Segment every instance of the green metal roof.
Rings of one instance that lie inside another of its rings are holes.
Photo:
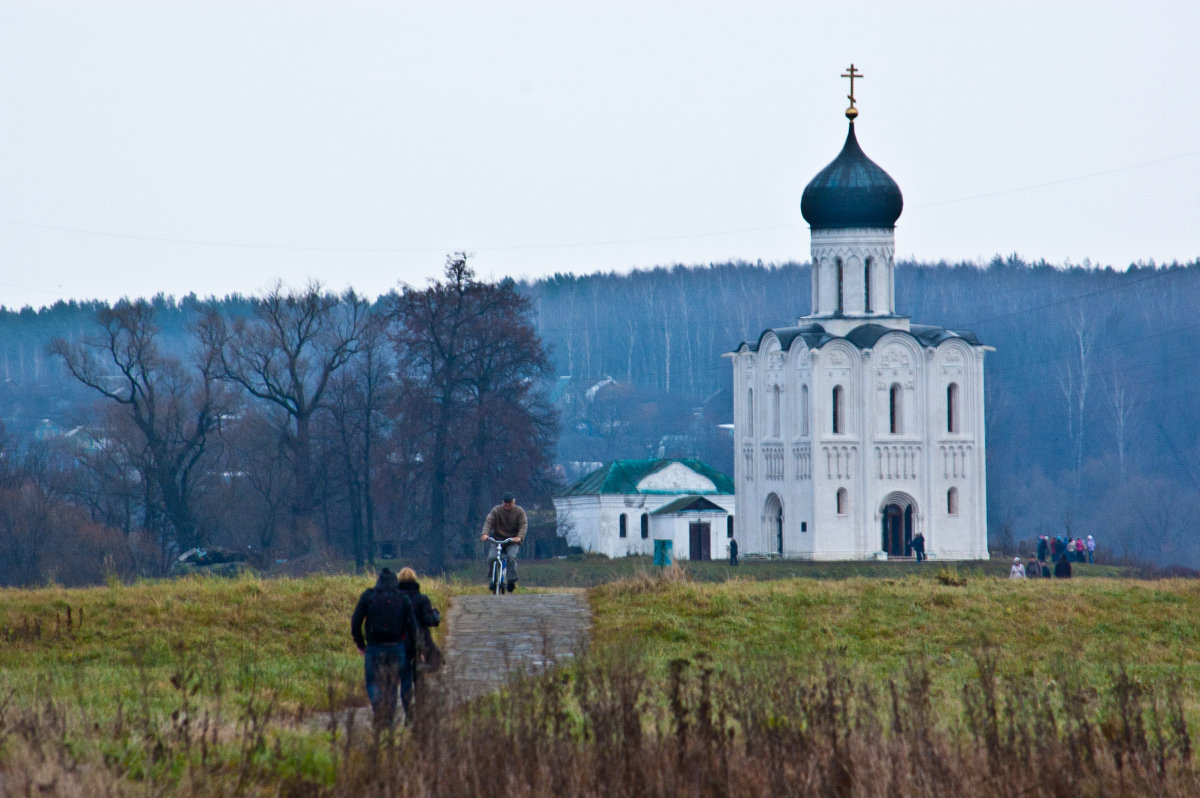
[[[636,486],[646,477],[672,464],[679,463],[712,481],[718,494],[734,494],[734,486],[730,478],[699,460],[689,459],[632,459],[611,461],[565,488],[558,496],[572,496],[615,494],[653,494],[676,493],[676,491],[639,491]]]
[[[651,515],[660,515],[684,512],[728,512],[723,508],[702,496],[694,495],[688,495],[675,500],[652,512]]]

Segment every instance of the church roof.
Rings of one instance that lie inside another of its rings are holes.
[[[684,466],[712,483],[717,494],[734,494],[734,485],[730,478],[699,460],[689,459],[630,459],[609,461],[600,468],[586,475],[559,493],[560,497],[608,494],[658,494],[683,492],[678,490],[639,489],[639,484],[648,477],[670,466],[677,464]],[[685,492],[692,493],[699,492],[688,487]]]
[[[854,124],[851,120],[843,148],[837,157],[814,177],[804,190],[801,202],[801,213],[813,229],[884,228],[893,228],[903,209],[903,198],[898,185],[885,171],[866,156],[857,142]]]
[[[661,515],[685,512],[727,512],[724,508],[701,496],[689,495],[677,499],[650,513],[652,515]]]
[[[860,350],[870,348],[886,333],[898,333],[911,336],[924,346],[936,347],[946,340],[959,339],[972,346],[983,346],[973,331],[963,330],[952,330],[935,326],[912,324],[908,331],[867,322],[851,330],[842,338]],[[820,324],[812,323],[803,325],[764,330],[756,341],[744,341],[735,351],[739,351],[744,347],[757,352],[766,334],[773,333],[778,339],[782,350],[789,350],[796,338],[802,338],[809,349],[817,349],[829,342],[840,338],[828,333]]]

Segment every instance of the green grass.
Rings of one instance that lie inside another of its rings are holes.
[[[808,579],[703,583],[646,577],[601,586],[593,591],[595,648],[624,647],[654,673],[664,674],[670,660],[706,654],[717,668],[733,668],[784,660],[802,670],[819,670],[828,659],[852,666],[878,682],[902,672],[908,663],[926,664],[934,674],[937,688],[953,693],[976,674],[975,655],[987,647],[996,652],[1000,674],[1046,680],[1070,675],[1100,685],[1121,665],[1139,678],[1162,679],[1169,673],[1181,675],[1189,693],[1200,696],[1200,582],[1189,580],[1139,581],[1107,578],[1015,581],[975,572],[963,586],[949,586],[922,575],[887,578]]]

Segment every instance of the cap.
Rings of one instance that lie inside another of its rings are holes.
[[[502,501],[507,502],[514,501],[515,497],[513,493],[509,492],[505,492],[502,497]]]

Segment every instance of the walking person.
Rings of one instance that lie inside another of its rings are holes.
[[[365,687],[373,710],[376,729],[393,726],[398,688],[402,695],[410,693],[412,684],[411,655],[419,633],[411,598],[400,589],[396,574],[386,567],[380,570],[375,586],[362,592],[351,618],[351,636],[360,653],[364,656]]]
[[[910,544],[916,558],[918,564],[926,559],[925,550],[925,540],[922,532],[918,532],[913,537]]]
[[[1094,538],[1092,535],[1088,535],[1086,540],[1087,560],[1089,564],[1094,563],[1094,554],[1096,543]]]
[[[1043,563],[1046,561],[1049,551],[1047,536],[1042,534],[1038,539],[1036,551],[1038,561]]]
[[[420,592],[420,586],[414,570],[408,566],[400,570],[397,576],[399,590],[409,598],[418,627],[419,638],[412,651],[408,652],[408,665],[412,675],[413,689],[418,685],[422,672],[426,670],[436,670],[440,665],[441,654],[432,638],[431,627],[440,626],[440,614],[428,596]],[[411,706],[410,695],[401,690],[401,698],[407,716],[411,717]]]
[[[489,511],[484,524],[480,540],[485,541],[492,537],[502,540],[511,539],[511,542],[502,546],[506,569],[506,588],[509,593],[514,591],[518,580],[517,561],[521,546],[527,531],[527,515],[523,508],[515,503],[515,496],[511,493],[505,493],[502,498],[502,504],[496,505]],[[491,564],[497,555],[494,547],[489,547],[488,566],[488,573],[491,574]],[[494,590],[495,585],[488,588]]]
[[[1072,574],[1072,566],[1065,552],[1056,563],[1054,571],[1054,577],[1061,579],[1070,579]]]
[[[1015,557],[1010,568],[1009,579],[1026,579],[1026,574],[1024,566],[1020,557]]]
[[[729,560],[731,566],[738,566],[738,545],[736,539],[731,537],[728,544],[729,552]]]
[[[1037,578],[1041,576],[1041,565],[1034,554],[1031,554],[1028,559],[1025,565],[1026,578]]]

